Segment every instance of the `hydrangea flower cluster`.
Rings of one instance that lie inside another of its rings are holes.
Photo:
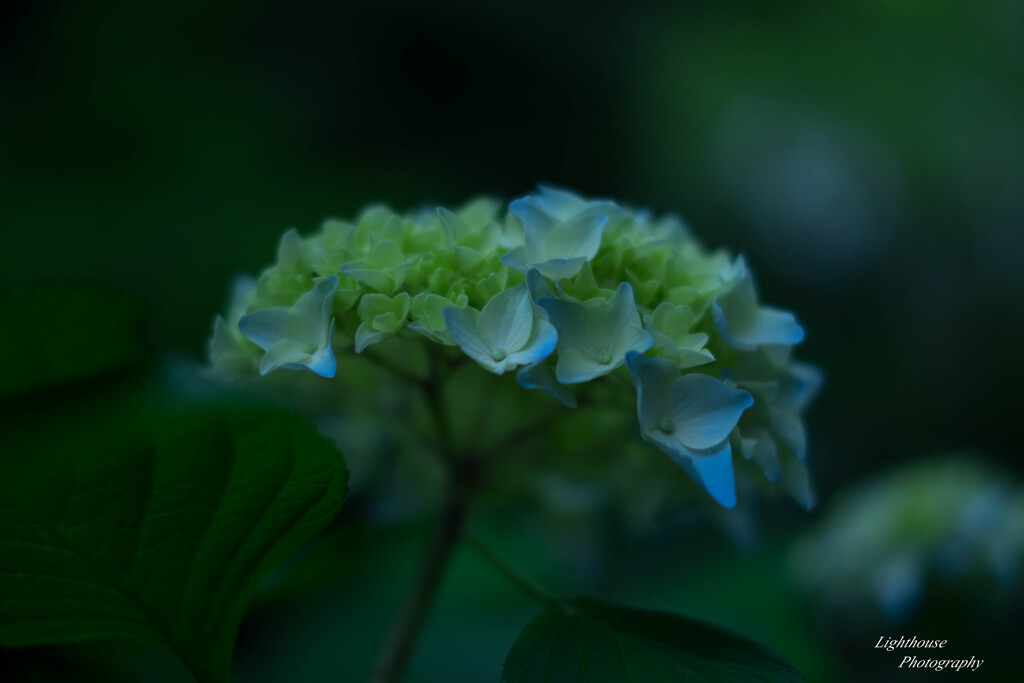
[[[458,349],[462,355],[495,375],[514,372],[519,386],[548,393],[574,409],[589,383],[610,375],[635,384],[641,436],[677,462],[711,497],[726,508],[735,505],[734,453],[759,465],[768,481],[780,481],[805,506],[812,504],[805,463],[807,449],[801,414],[820,382],[815,369],[791,360],[791,350],[804,336],[792,314],[759,304],[755,282],[743,259],[703,249],[676,217],[657,218],[609,200],[590,200],[556,188],[543,187],[535,194],[511,201],[506,212],[492,199],[477,199],[454,211],[441,208],[402,215],[380,205],[366,209],[354,221],[328,220],[311,237],[289,230],[280,241],[276,262],[256,279],[239,279],[225,317],[217,317],[209,350],[215,369],[234,376],[300,371],[331,379],[338,371],[337,355],[373,353],[375,345],[397,336]]]
[[[911,618],[928,598],[926,591],[953,584],[961,585],[956,595],[969,594],[974,601],[986,598],[1003,605],[1011,595],[1021,596],[1024,580],[1024,488],[977,462],[977,457],[962,456],[932,459],[904,467],[856,489],[839,499],[816,531],[796,548],[792,559],[801,584],[832,606],[863,617],[866,606],[873,606],[890,621],[899,622]],[[964,583],[977,589],[964,591]]]

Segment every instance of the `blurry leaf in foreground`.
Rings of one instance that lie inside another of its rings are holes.
[[[268,410],[219,410],[144,418],[126,415],[62,435],[43,449],[36,438],[31,447],[11,449],[0,463],[0,646],[23,646],[109,639],[164,643],[174,650],[201,681],[226,681],[235,637],[249,598],[268,570],[327,525],[342,506],[348,477],[341,455],[309,425],[295,417]]]
[[[568,609],[552,607],[546,609],[523,630],[506,659],[503,680],[508,683],[595,681],[617,682],[644,681],[726,681],[799,682],[804,680],[800,672],[767,648],[706,623],[678,615],[620,607],[589,600],[569,602]]]
[[[0,319],[4,320],[5,333],[0,336],[0,357],[5,360],[4,371],[0,375],[0,399],[76,381],[128,367],[138,362],[142,356],[139,311],[131,302],[92,286],[49,285],[2,292],[0,296]]]

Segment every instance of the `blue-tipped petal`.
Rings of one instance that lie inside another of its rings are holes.
[[[649,358],[637,352],[628,352],[626,362],[636,384],[638,395],[638,417],[643,437],[657,446],[674,460],[720,504],[728,508],[735,506],[735,487],[732,469],[729,437],[742,412],[754,402],[749,393],[729,387],[719,380],[704,375],[692,374],[680,377],[678,367],[671,361],[660,358]]]
[[[722,448],[710,454],[693,454],[682,451],[668,453],[673,460],[718,503],[729,510],[736,505],[735,483],[732,462],[731,446],[727,441]]]
[[[334,321],[332,320],[329,327],[325,346],[319,349],[313,353],[308,362],[302,364],[307,368],[319,376],[326,378],[332,378],[336,374],[337,368],[336,359],[333,350],[333,339]]]
[[[499,258],[500,262],[511,268],[520,272],[527,272],[529,268],[526,261],[525,249],[521,246],[511,250]]]
[[[715,297],[712,303],[712,319],[716,330],[726,344],[740,350],[751,351],[762,345],[795,345],[803,340],[804,332],[791,313],[771,308],[758,307],[752,279],[746,278],[741,280],[730,290]]]
[[[557,332],[551,324],[544,320],[535,320],[533,326],[533,331],[530,338],[524,348],[510,355],[509,360],[516,365],[525,365],[536,364],[550,356],[557,344]]]
[[[549,394],[570,408],[575,409],[578,405],[576,399],[566,387],[558,382],[551,368],[550,364],[541,362],[532,365],[524,366],[517,372],[516,379],[518,384],[528,389],[539,389]]]

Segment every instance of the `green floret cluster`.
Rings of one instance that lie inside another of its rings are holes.
[[[769,481],[781,481],[805,506],[810,504],[801,413],[820,382],[816,370],[791,360],[791,349],[804,335],[791,313],[759,305],[752,275],[743,259],[703,248],[677,217],[659,217],[607,200],[585,199],[567,191],[544,187],[504,206],[490,198],[476,199],[454,210],[439,208],[399,214],[384,206],[371,206],[352,221],[329,219],[308,237],[289,229],[279,243],[276,262],[255,278],[238,279],[225,317],[217,316],[210,345],[211,363],[220,375],[231,377],[312,372],[326,380],[338,376],[339,358],[373,356],[376,345],[398,337],[443,349],[430,357],[470,360],[495,375],[514,371],[521,388],[543,390],[574,409],[587,382],[614,375],[626,386],[635,385],[641,436],[670,456],[711,496],[727,507],[734,505],[733,451],[759,464]]]

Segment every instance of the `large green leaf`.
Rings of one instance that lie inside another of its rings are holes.
[[[557,682],[622,683],[674,682],[678,681],[791,683],[805,680],[801,674],[772,651],[751,641],[706,623],[674,614],[625,608],[587,600],[576,600],[562,607],[548,607],[523,630],[506,659],[503,680],[509,683]]]
[[[259,582],[273,566],[324,527],[342,507],[348,476],[341,455],[305,422],[277,411],[213,408],[204,412],[118,415],[117,419],[84,420],[66,436],[46,441],[35,434],[7,440],[0,462],[0,646],[61,644],[102,638],[164,643],[176,651],[200,681],[226,681],[234,642],[245,607]]]

